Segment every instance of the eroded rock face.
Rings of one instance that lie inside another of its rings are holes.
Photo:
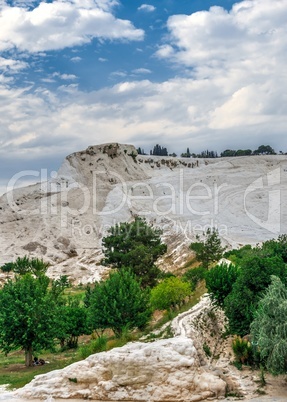
[[[226,391],[226,383],[217,375],[207,371],[200,367],[197,352],[191,339],[180,337],[161,340],[150,343],[135,342],[121,348],[117,348],[110,351],[92,355],[83,361],[69,366],[64,369],[37,376],[31,383],[15,393],[15,395],[29,399],[36,398],[43,398],[51,395],[56,398],[81,398],[122,401],[126,400],[145,401],[200,401],[210,397],[217,397],[224,396]]]

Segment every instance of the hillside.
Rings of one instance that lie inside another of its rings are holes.
[[[52,278],[64,273],[77,283],[83,283],[100,278],[107,270],[100,263],[102,257],[101,240],[110,226],[121,221],[131,221],[135,215],[145,216],[148,222],[163,229],[163,236],[168,246],[168,253],[161,262],[162,269],[172,270],[179,266],[189,255],[188,245],[195,239],[195,235],[212,226],[217,227],[225,244],[232,247],[248,243],[254,244],[287,232],[286,188],[287,156],[256,156],[210,159],[197,159],[149,156],[138,155],[134,146],[114,143],[89,147],[85,150],[67,156],[58,172],[41,183],[9,192],[0,198],[0,216],[1,264],[27,254],[42,258],[51,264],[48,273]]]

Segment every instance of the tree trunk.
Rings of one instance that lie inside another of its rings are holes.
[[[33,365],[33,351],[31,346],[26,349],[25,350],[25,366],[28,367]]]

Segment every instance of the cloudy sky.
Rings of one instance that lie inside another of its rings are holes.
[[[40,2],[36,0],[0,0],[0,193],[14,174],[22,170],[57,169],[66,155],[92,145],[109,142],[131,143],[148,151],[157,143],[167,147],[169,152],[182,153],[189,147],[191,152],[199,152],[207,148],[220,152],[227,148],[256,148],[262,144],[269,144],[279,151],[287,152],[287,0],[250,0],[235,2],[231,0],[162,0],[145,2],[136,0],[49,0]]]

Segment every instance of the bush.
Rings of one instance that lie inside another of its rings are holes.
[[[82,358],[84,359],[91,355],[91,354],[98,353],[102,352],[107,350],[107,344],[108,340],[106,336],[103,335],[99,337],[90,341],[90,343],[83,345],[79,348],[79,352]]]
[[[232,344],[232,348],[236,358],[236,361],[241,363],[242,364],[249,364],[253,362],[253,351],[251,343],[247,340],[243,339],[239,336],[237,336],[233,339]]]
[[[155,309],[164,310],[173,307],[183,301],[186,297],[190,295],[192,291],[189,283],[184,282],[180,279],[176,277],[171,277],[164,280],[154,288],[151,291],[151,299],[150,297],[151,306]]]
[[[266,364],[267,369],[274,375],[282,374],[286,374],[287,370],[287,288],[279,278],[275,276],[272,276],[272,281],[259,303],[255,318],[251,326],[251,331],[252,337],[257,346],[260,357]]]
[[[187,282],[190,284],[192,292],[195,289],[199,283],[201,281],[205,279],[206,270],[204,267],[200,266],[186,271],[182,278],[182,280]]]

